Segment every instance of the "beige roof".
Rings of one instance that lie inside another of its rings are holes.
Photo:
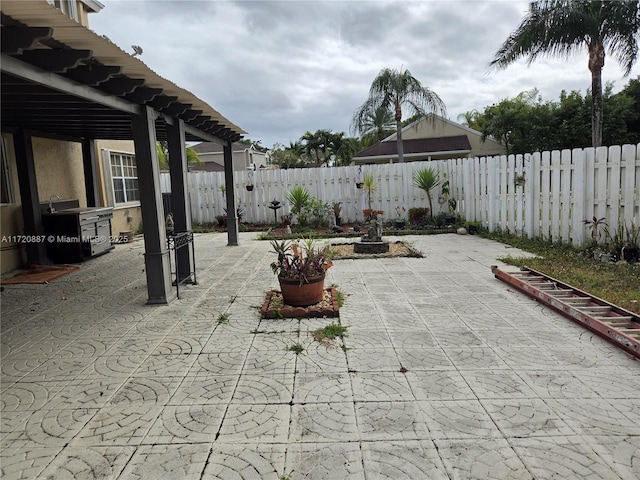
[[[247,133],[223,116],[211,106],[190,92],[181,88],[172,82],[160,76],[148,67],[142,60],[127,53],[108,39],[86,28],[64,14],[44,0],[2,0],[0,6],[2,13],[30,27],[53,27],[53,39],[75,49],[91,50],[95,59],[105,65],[116,65],[122,67],[122,74],[131,78],[144,79],[146,87],[161,88],[165,95],[178,97],[178,101],[185,104],[192,104],[191,110],[203,110],[203,115],[208,116],[230,130],[239,134]]]

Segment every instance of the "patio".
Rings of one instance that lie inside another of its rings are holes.
[[[288,479],[602,479],[640,479],[640,365],[616,348],[494,279],[489,269],[498,257],[521,252],[479,237],[450,235],[403,237],[424,253],[425,258],[338,260],[327,276],[347,296],[338,321],[348,327],[348,337],[328,347],[313,340],[309,332],[331,323],[332,319],[260,320],[258,310],[268,289],[278,286],[269,266],[273,256],[268,242],[252,241],[253,234],[240,234],[241,246],[228,247],[226,234],[196,235],[197,284],[180,288],[181,297],[167,306],[148,306],[142,241],[118,246],[113,252],[80,265],[81,269],[46,285],[8,285],[2,293],[1,474],[2,479]],[[287,349],[298,342],[306,348],[300,356]]]

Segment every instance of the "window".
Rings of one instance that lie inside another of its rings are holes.
[[[0,197],[1,195],[0,204],[11,204],[13,201],[13,192],[11,179],[6,151],[5,139],[2,136],[0,143],[0,176],[1,184]]]
[[[115,203],[125,203],[139,201],[139,196],[137,172],[137,168],[135,156],[129,154],[110,152],[110,159],[111,175],[113,187],[113,191]]]
[[[47,0],[48,3],[55,6],[57,8],[75,21],[79,21],[78,15],[77,0]]]

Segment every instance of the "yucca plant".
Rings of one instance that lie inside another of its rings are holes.
[[[415,171],[413,174],[413,178],[414,186],[426,192],[429,203],[430,214],[430,219],[433,220],[433,208],[432,203],[431,190],[440,184],[440,180],[438,172],[434,169],[429,167]]]
[[[375,180],[372,174],[365,174],[364,179],[363,188],[367,191],[368,207],[369,210],[372,210],[372,196],[373,192],[380,186],[375,183]]]
[[[291,206],[291,212],[294,214],[299,215],[306,206],[308,206],[312,198],[311,194],[305,187],[301,186],[296,186],[288,192],[286,197]]]
[[[299,224],[304,226],[306,223],[306,216],[304,215],[304,211],[312,202],[313,198],[310,192],[304,186],[296,186],[286,194],[286,198],[291,207],[291,213],[296,215]]]

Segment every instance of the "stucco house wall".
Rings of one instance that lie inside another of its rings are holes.
[[[111,206],[114,208],[111,223],[113,236],[118,236],[120,232],[129,231],[137,231],[142,221],[141,207],[139,201],[131,202],[123,204],[116,204],[113,197],[111,189],[108,184],[111,180],[107,173],[109,152],[114,152],[135,155],[134,141],[126,140],[97,140],[95,146],[96,151],[95,153],[98,165],[97,169],[101,206]]]
[[[471,146],[471,153],[467,156],[472,157],[476,157],[500,155],[505,155],[507,151],[505,146],[489,137],[483,142],[481,132],[475,130],[450,120],[437,117],[433,122],[431,116],[417,121],[405,127],[402,132],[402,136],[403,140],[446,137],[462,135],[466,135]],[[395,133],[382,141],[397,140],[397,136]]]
[[[240,143],[234,143],[232,147],[233,171],[244,171],[251,165],[255,165],[254,169],[263,168],[267,168],[267,162],[266,153],[258,150],[248,145]],[[202,164],[190,167],[191,170],[198,171],[224,171],[224,167],[223,146],[216,143],[208,142],[203,142],[193,146],[193,147],[202,161]]]
[[[48,202],[52,195],[57,195],[62,200],[77,199],[81,207],[87,207],[81,143],[33,137],[32,141],[37,180],[38,198],[41,203]],[[141,209],[139,201],[123,204],[115,204],[107,184],[110,180],[105,174],[105,153],[111,151],[135,155],[133,141],[105,140],[97,140],[95,146],[100,206],[113,206],[112,233],[115,237],[121,232],[130,230],[137,231],[142,221]],[[8,172],[10,180],[12,202],[0,205],[0,236],[7,240],[11,237],[24,234],[19,187],[12,135],[3,135]],[[15,242],[3,241],[0,247],[0,271],[4,273],[20,267],[26,262],[24,245]],[[54,170],[57,175],[49,175]]]
[[[81,145],[77,143],[36,137],[32,137],[32,144],[37,181],[38,198],[40,203],[48,202],[53,195],[57,195],[63,200],[78,199],[80,206],[86,206],[86,200]],[[11,203],[1,205],[0,237],[4,240],[0,246],[1,258],[0,270],[3,273],[20,267],[26,260],[24,243],[7,240],[17,235],[24,235],[24,228],[22,218],[21,202],[14,149],[12,136],[3,134],[8,172],[10,180],[11,194]],[[56,171],[56,175],[50,175],[52,171]]]

